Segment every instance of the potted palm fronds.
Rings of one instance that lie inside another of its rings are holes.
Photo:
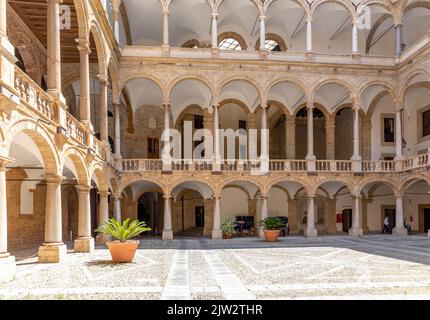
[[[235,232],[236,220],[230,217],[225,219],[222,225],[223,238],[226,239],[231,239]]]
[[[147,223],[136,220],[130,222],[130,219],[126,219],[122,224],[112,217],[96,230],[96,232],[113,237],[116,240],[105,243],[108,247],[113,261],[120,263],[130,263],[133,261],[139,242],[138,240],[131,240],[144,232],[152,229],[146,226]]]
[[[281,229],[285,227],[285,225],[279,218],[275,217],[267,217],[260,222],[260,225],[263,227],[264,231],[265,240],[269,242],[274,242],[278,241],[279,236]]]

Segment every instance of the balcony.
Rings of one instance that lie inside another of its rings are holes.
[[[404,160],[382,161],[322,160],[270,160],[268,166],[269,172],[279,172],[304,173],[308,172],[327,173],[359,173],[363,174],[372,173],[400,173],[427,167],[430,166],[430,153],[428,153],[408,158]],[[163,161],[160,159],[124,159],[122,162],[122,172],[145,172],[143,171],[155,172],[163,170]],[[219,167],[221,172],[258,172],[262,167],[262,161],[258,160],[224,160]],[[204,160],[174,160],[169,171],[215,171],[212,161]]]

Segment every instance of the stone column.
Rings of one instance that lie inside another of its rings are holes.
[[[266,51],[265,45],[266,35],[265,20],[266,16],[262,15],[259,17],[260,21],[260,51]]]
[[[120,0],[112,0],[113,12],[113,26],[114,36],[118,44],[120,39],[119,34],[119,20],[120,10],[119,8],[120,4]]]
[[[120,195],[116,195],[114,198],[114,218],[118,221],[122,221],[121,204],[121,197]]]
[[[349,230],[349,235],[353,237],[356,237],[363,236],[363,229],[362,231],[360,220],[361,214],[360,210],[361,208],[360,204],[361,200],[361,195],[354,195],[352,196],[353,200],[353,207],[352,226]]]
[[[163,131],[164,137],[164,146],[166,146],[170,141],[170,127],[171,129],[170,116],[171,112],[170,109],[170,105],[169,103],[165,103],[163,104],[164,110],[164,133]],[[163,165],[163,171],[168,172],[170,172],[172,168],[172,161],[170,151],[169,153],[167,149],[166,150],[162,155]]]
[[[289,198],[288,201],[288,219],[289,231],[291,235],[294,235],[299,234],[299,223],[300,225],[299,217],[299,202],[297,199],[293,198]]]
[[[395,26],[396,36],[396,57],[399,58],[402,52],[402,47],[403,29],[403,25],[399,24]]]
[[[352,54],[355,55],[359,54],[358,47],[358,20],[354,20],[352,26]]]
[[[365,120],[362,127],[363,143],[363,158],[366,160],[371,160],[371,143],[372,145],[371,133],[372,125],[370,119],[365,119]]]
[[[260,196],[261,200],[261,205],[260,220],[263,220],[267,218],[268,216],[268,196],[266,195],[262,195]],[[263,227],[259,227],[258,231],[260,239],[264,239],[264,229]]]
[[[61,74],[61,53],[60,30],[60,12],[59,5],[63,0],[48,0],[47,19],[47,75],[48,73],[47,82],[48,93],[56,100],[63,100],[61,84],[62,79]]]
[[[335,142],[336,144],[335,137],[335,116],[330,116],[326,118],[326,156],[328,160],[334,160],[335,158]]]
[[[164,225],[163,229],[162,238],[164,240],[173,240],[172,221],[171,203],[172,197],[170,196],[164,196]]]
[[[360,121],[359,106],[358,108],[357,106],[353,108],[354,127],[353,134],[353,154],[351,160],[360,160],[362,159],[360,153]]]
[[[115,103],[114,106],[114,125],[115,145],[115,154],[117,158],[121,158],[121,150],[120,125],[120,103]]]
[[[7,0],[0,0],[0,38],[7,38]]]
[[[99,106],[100,128],[100,140],[107,146],[109,146],[108,133],[108,114],[107,116],[108,109],[107,105],[108,103],[107,98],[108,100],[107,93],[107,76],[105,75],[100,75],[98,76],[99,80],[100,93]]]
[[[214,129],[213,133],[214,137],[214,156],[213,171],[217,172],[221,171],[221,161],[222,163],[220,148],[220,130],[219,111],[219,107],[216,103],[213,106],[213,114],[214,112],[213,121]]]
[[[309,17],[308,15],[307,20],[307,53],[313,53],[312,38],[312,17]]]
[[[164,10],[162,11],[163,21],[163,49],[169,49],[169,12],[168,10]]]
[[[254,221],[254,228],[256,228],[258,224],[257,215],[257,199],[253,198],[249,198],[251,199],[248,199],[248,215],[253,217]]]
[[[267,115],[267,109],[268,109],[266,104],[262,104],[261,125],[261,132],[262,130],[261,139],[261,160],[269,161],[269,137]]]
[[[327,207],[328,213],[328,233],[334,234],[338,232],[336,225],[336,205],[337,199],[335,197],[327,199],[327,203],[328,209]]]
[[[402,111],[404,110],[398,110],[396,113],[396,127],[395,125],[396,133],[396,155],[395,160],[402,160],[404,159],[403,152],[403,145],[402,126]]]
[[[304,231],[304,235],[309,238],[316,237],[317,237],[317,231],[315,227],[315,197],[308,197],[308,201],[307,220],[307,226],[305,230]]]
[[[403,200],[403,196],[401,195],[396,195],[396,225],[392,232],[394,236],[395,235],[401,236],[403,235],[407,235],[407,230],[404,226],[404,219]]]
[[[310,171],[315,171],[316,169],[316,161],[315,163],[316,158],[314,154],[314,134],[313,111],[314,107],[312,103],[308,103],[307,108],[307,136],[308,134],[307,141],[307,153],[306,158],[308,167],[307,170]]]
[[[78,185],[76,187],[78,194],[79,207],[78,224],[78,237],[74,243],[74,251],[82,253],[89,253],[94,251],[94,239],[92,238],[91,227],[91,218],[90,197],[90,193],[91,187],[86,185]]]
[[[91,117],[90,108],[90,83],[89,60],[89,56],[90,52],[89,42],[81,40],[78,49],[80,53],[80,106],[79,104],[80,112],[80,118],[81,122],[87,126],[92,131]]]
[[[218,33],[217,26],[218,22],[217,21],[218,17],[218,13],[214,12],[211,15],[212,19],[211,21],[212,45],[212,49],[218,49]]]
[[[286,116],[286,131],[285,129],[286,136],[285,141],[286,139],[286,158],[289,159],[295,159],[295,132],[296,130],[295,117],[291,116],[288,113]]]
[[[368,233],[369,231],[367,215],[367,205],[372,201],[363,197],[362,196],[361,214],[362,212],[361,227],[363,230],[363,234]]]
[[[109,220],[109,210],[108,197],[110,193],[105,191],[99,191],[99,205],[98,210],[98,227],[102,226],[105,222]],[[105,244],[110,238],[109,236],[101,234],[96,235],[96,240],[97,244]]]
[[[9,281],[13,279],[15,275],[16,269],[15,258],[8,253],[7,232],[7,198],[6,175],[6,164],[13,160],[5,157],[0,157],[0,283]],[[4,19],[2,10],[5,9],[2,5],[6,6],[6,1],[0,1],[0,18]]]
[[[46,185],[46,198],[45,221],[45,240],[43,244],[39,249],[38,254],[38,261],[41,263],[57,263],[62,261],[66,257],[67,251],[66,245],[62,241],[62,220],[61,197],[61,183],[64,178],[65,177],[53,175],[45,175]]]
[[[220,195],[216,195],[215,197],[214,195],[214,215],[213,222],[212,239],[222,239],[221,220],[220,201],[221,196]]]

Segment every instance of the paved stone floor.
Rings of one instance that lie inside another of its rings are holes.
[[[37,264],[35,258],[22,260],[18,263],[16,280],[0,286],[0,299],[430,299],[430,239],[424,236],[413,236],[397,238],[391,236],[371,235],[356,240],[345,236],[323,236],[313,240],[300,237],[282,238],[280,242],[269,244],[254,238],[213,241],[209,239],[180,239],[168,242],[153,240],[142,241],[134,262],[130,264],[111,264],[108,250],[99,247],[94,254],[69,254],[65,263],[44,265]]]

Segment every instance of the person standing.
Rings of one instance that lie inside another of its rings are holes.
[[[387,233],[389,234],[390,233],[389,224],[389,219],[387,215],[384,220],[384,224],[382,233],[384,234]]]

